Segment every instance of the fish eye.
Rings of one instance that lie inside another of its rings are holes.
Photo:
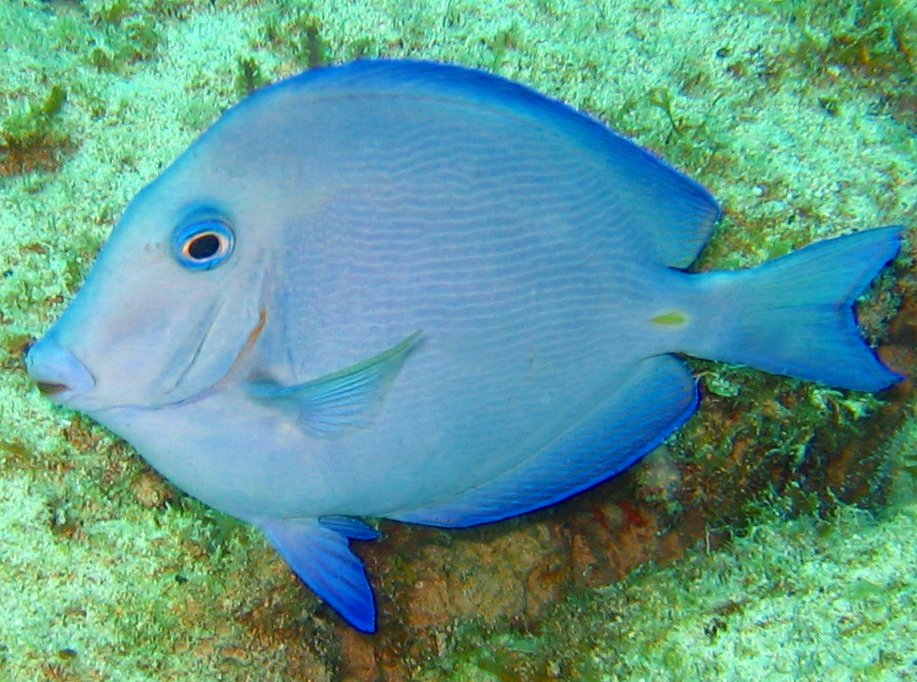
[[[231,255],[234,244],[234,234],[230,228],[225,222],[215,219],[207,219],[178,227],[173,235],[173,254],[180,264],[191,270],[210,270],[222,264]]]

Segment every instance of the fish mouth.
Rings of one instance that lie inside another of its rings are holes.
[[[61,405],[71,405],[74,401],[82,402],[95,386],[95,378],[79,358],[61,343],[53,333],[49,333],[43,338],[30,345],[24,359],[25,369],[41,393]]]
[[[36,381],[35,384],[41,394],[49,397],[53,397],[69,389],[66,384]]]

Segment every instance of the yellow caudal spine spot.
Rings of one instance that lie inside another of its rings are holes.
[[[670,311],[653,317],[650,321],[660,326],[675,327],[679,327],[685,325],[688,320],[687,316],[683,313],[679,311]]]

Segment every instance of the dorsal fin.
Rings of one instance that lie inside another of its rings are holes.
[[[461,66],[410,60],[369,60],[307,71],[252,96],[226,115],[232,116],[248,108],[267,104],[266,99],[292,92],[304,102],[330,97],[388,96],[439,100],[485,108],[493,112],[503,112],[525,122],[526,126],[544,129],[546,134],[561,135],[605,175],[601,180],[609,197],[622,207],[622,218],[633,230],[634,239],[640,239],[644,253],[655,262],[669,267],[684,268],[692,263],[709,239],[720,212],[717,202],[704,187],[640,146],[607,127],[603,122],[521,84],[481,71]],[[639,212],[626,210],[639,205]]]

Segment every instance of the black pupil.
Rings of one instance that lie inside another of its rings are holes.
[[[187,248],[187,252],[190,257],[195,260],[206,260],[218,253],[220,246],[220,241],[216,234],[210,233],[206,233],[198,236],[191,240]]]

